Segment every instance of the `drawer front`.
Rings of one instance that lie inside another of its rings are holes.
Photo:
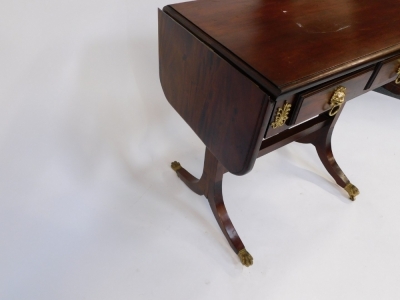
[[[324,112],[332,109],[331,99],[340,86],[345,88],[345,95],[344,100],[346,101],[354,98],[366,92],[364,89],[373,72],[373,67],[367,69],[334,81],[327,84],[299,94],[294,106],[295,106],[289,121],[289,124],[294,125],[305,121],[311,118],[315,117]]]
[[[374,89],[379,87],[396,79],[398,75],[397,72],[399,70],[400,66],[400,56],[397,56],[397,57],[384,61],[377,75],[372,84],[371,89]]]

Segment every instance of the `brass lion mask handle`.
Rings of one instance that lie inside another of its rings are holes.
[[[341,86],[337,88],[336,88],[333,95],[330,100],[329,104],[331,105],[331,109],[330,110],[329,115],[332,116],[336,115],[340,109],[341,106],[344,102],[346,94],[346,88]]]
[[[397,77],[395,81],[395,84],[399,85],[400,83],[400,66],[397,71]]]

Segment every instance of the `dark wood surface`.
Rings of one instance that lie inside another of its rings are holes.
[[[224,234],[235,253],[237,253],[244,248],[244,246],[231,221],[224,204],[222,190],[222,186],[223,174],[227,172],[227,171],[214,155],[213,155],[207,147],[204,162],[203,174],[199,180],[192,175],[184,168],[182,166],[176,170],[178,177],[194,192],[200,195],[204,195],[209,201],[210,206],[219,225]]]
[[[320,129],[327,123],[329,123],[331,118],[327,114],[323,114],[309,121],[294,127],[286,130],[280,134],[278,134],[267,139],[263,140],[258,155],[260,157],[280,148],[292,142],[299,140],[304,137]]]
[[[336,123],[343,109],[345,104],[343,104],[336,115],[332,117],[327,113],[324,113],[313,119],[308,122],[305,122],[286,131],[263,141],[259,153],[259,157],[267,154],[294,141],[301,143],[310,143],[314,145],[317,151],[318,156],[326,169],[335,180],[339,186],[345,188],[350,182],[349,180],[337,163],[332,151],[331,142],[332,134]]]
[[[300,123],[317,116],[330,109],[331,107],[329,103],[336,87],[342,86],[346,88],[346,95],[345,100],[348,101],[370,90],[371,89],[365,89],[367,83],[375,71],[374,67],[369,67],[369,68],[357,71],[354,73],[334,80],[291,96],[277,104],[273,113],[272,118],[276,115],[277,111],[282,105],[284,103],[288,103],[292,105],[289,119],[284,126],[276,128],[272,128],[270,124],[266,131],[265,138],[271,137],[286,130],[292,126]]]
[[[373,81],[371,87],[373,89],[379,87],[392,81],[396,79],[397,75],[397,72],[400,67],[400,56],[398,56],[384,61],[379,65],[379,69],[376,76]]]
[[[159,41],[160,79],[166,98],[175,109],[229,172],[238,175],[242,175],[250,171],[254,164],[273,106],[268,96],[250,80],[211,50],[170,17],[159,10]]]
[[[394,94],[396,94],[391,96],[396,96],[397,94],[397,98],[399,98],[400,92],[400,84],[396,84],[395,82],[391,82],[383,86],[383,88]]]
[[[257,157],[264,155],[294,141],[313,144],[322,163],[338,184],[346,190],[353,201],[360,191],[350,182],[335,160],[331,146],[332,133],[345,104],[341,105],[336,116],[328,116],[329,102],[336,87],[343,86],[347,88],[346,101],[393,80],[399,63],[400,37],[396,26],[399,20],[398,9],[393,9],[398,3],[385,0],[322,0],[318,1],[308,0],[240,0],[203,0],[164,7],[164,12],[159,11],[159,41],[160,79],[167,100],[205,144],[206,150],[203,174],[200,181],[175,162],[172,166],[181,180],[194,192],[207,197],[215,217],[231,247],[238,255],[244,265],[250,266],[253,258],[246,250],[228,215],[222,196],[222,180],[225,172],[241,175],[250,171]],[[273,121],[276,111],[284,102],[292,104],[291,119],[283,126],[266,131],[268,125]],[[385,86],[400,93],[392,84]]]
[[[299,94],[298,99],[295,104],[292,116],[293,116],[291,124],[296,124],[316,116],[332,108],[329,104],[331,98],[336,88],[340,86],[346,88],[346,95],[345,100],[348,101],[366,92],[364,89],[373,72],[373,68],[369,68],[367,69],[345,77],[345,79],[334,80],[328,84]]]
[[[295,141],[306,144],[309,143],[313,144],[315,147],[318,155],[325,168],[328,172],[334,179],[338,185],[344,188],[351,183],[347,177],[339,166],[333,154],[332,148],[331,144],[332,136],[336,122],[337,122],[342,111],[344,109],[345,103],[340,107],[339,112],[335,116],[328,119],[325,123],[323,127]],[[355,198],[349,198],[353,200]]]
[[[169,13],[178,12],[189,27],[194,25],[215,41],[214,48],[229,60],[234,56],[242,62],[240,68],[245,71],[249,65],[255,72],[247,74],[260,84],[266,81],[277,87],[281,93],[314,83],[330,76],[341,75],[344,70],[374,63],[381,59],[392,55],[400,50],[400,35],[398,31],[400,16],[394,6],[398,7],[400,3],[396,1],[382,0],[299,0],[295,1],[289,0],[274,1],[260,0],[222,0],[216,1],[205,0],[177,4],[164,8]]]

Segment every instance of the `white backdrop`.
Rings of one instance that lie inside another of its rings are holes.
[[[360,188],[361,194],[353,204],[324,169],[310,145],[291,144],[258,160],[252,172],[240,178],[229,174],[224,177],[224,197],[232,219],[247,248],[254,258],[254,266],[247,268],[243,267],[221,233],[206,200],[188,190],[169,167],[171,161],[178,160],[195,175],[201,175],[205,147],[165,100],[158,78],[157,35],[157,9],[169,3],[164,1],[77,0],[65,1],[16,0],[1,2],[0,20],[0,299],[42,300],[85,299],[271,299],[350,299],[400,299],[400,206],[399,195],[400,157],[399,127],[400,101],[372,92],[348,103],[335,130],[333,144],[337,160],[348,176]]]

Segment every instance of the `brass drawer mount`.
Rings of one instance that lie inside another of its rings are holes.
[[[332,116],[336,115],[340,109],[341,106],[344,102],[346,94],[346,88],[341,86],[339,86],[339,87],[335,89],[334,93],[330,100],[329,104],[331,105],[331,109],[330,110],[329,115]]]
[[[397,71],[397,77],[395,81],[395,82],[398,86],[400,83],[400,66]]]

